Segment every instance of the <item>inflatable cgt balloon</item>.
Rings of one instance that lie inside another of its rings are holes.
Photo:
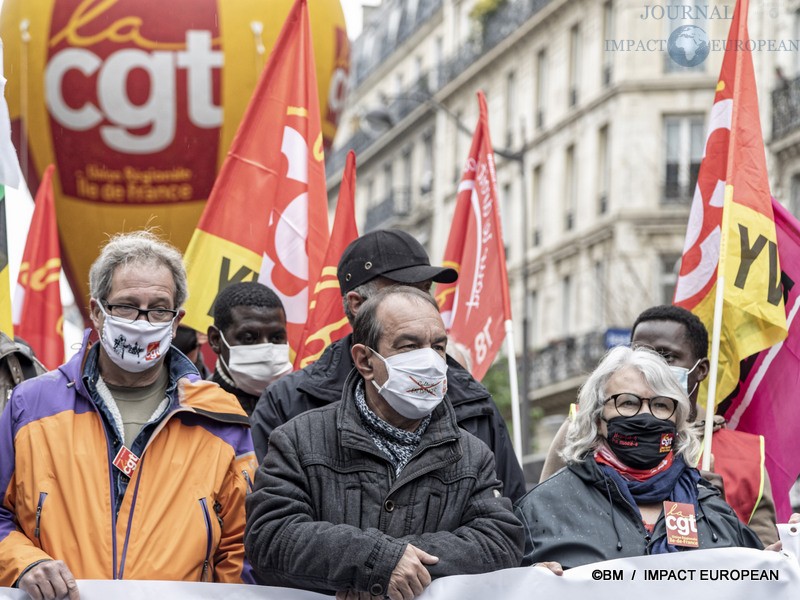
[[[55,194],[64,266],[79,302],[88,299],[88,269],[109,234],[153,225],[182,250],[186,248],[226,152],[293,0],[4,0],[0,17],[0,31],[5,51],[6,96],[10,108],[13,136],[32,194],[47,164],[56,164]],[[311,0],[309,6],[316,61],[323,132],[327,145],[332,141],[344,100],[349,64],[349,47],[340,0]]]

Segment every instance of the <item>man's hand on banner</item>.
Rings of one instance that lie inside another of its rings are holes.
[[[34,600],[79,600],[78,586],[73,575],[65,563],[59,560],[47,560],[36,565],[23,575],[19,582],[19,588],[25,592]]]
[[[421,594],[431,581],[431,577],[425,565],[434,565],[439,561],[438,557],[429,554],[409,543],[391,575],[388,587],[387,594],[391,600],[411,600]]]
[[[564,572],[563,568],[560,563],[553,561],[547,561],[543,562],[538,562],[533,564],[532,567],[540,567],[548,569],[556,575],[561,576]]]

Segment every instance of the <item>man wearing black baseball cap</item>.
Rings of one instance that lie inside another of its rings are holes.
[[[344,251],[337,270],[345,312],[351,324],[361,304],[382,288],[397,284],[410,285],[430,293],[432,283],[452,283],[459,276],[454,269],[432,266],[424,247],[408,233],[397,230],[378,230],[366,234],[352,242]],[[346,378],[354,366],[350,353],[353,335],[349,335],[327,347],[317,362],[277,380],[264,391],[251,418],[251,429],[258,462],[262,461],[267,451],[270,435],[273,429],[302,413],[340,400]],[[455,411],[458,425],[486,443],[494,453],[498,478],[504,483],[504,495],[515,501],[525,493],[524,475],[514,453],[505,423],[488,391],[455,361],[448,356],[447,395]]]

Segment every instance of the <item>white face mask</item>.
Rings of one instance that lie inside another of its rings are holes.
[[[373,378],[372,383],[378,392],[395,411],[406,418],[416,420],[426,417],[442,402],[447,390],[447,366],[445,358],[430,347],[396,354],[385,359],[373,349],[373,353],[385,363],[388,375],[386,382],[380,387]]]
[[[689,375],[698,365],[701,359],[698,359],[697,361],[691,369],[687,369],[679,366],[671,366],[669,367],[680,386],[687,391],[687,395],[691,396],[698,384],[696,382],[694,386],[690,391],[688,387],[688,379]]]
[[[289,360],[289,345],[268,343],[230,346],[220,330],[220,338],[229,350],[229,360],[227,364],[220,353],[219,359],[233,380],[236,387],[254,396],[259,396],[270,383],[291,372],[292,366]]]
[[[169,349],[173,334],[173,327],[174,319],[163,323],[153,324],[144,319],[128,322],[112,316],[106,312],[100,301],[96,302],[104,316],[104,320],[100,334],[101,344],[109,358],[119,367],[127,372],[138,373],[148,369],[159,362]]]

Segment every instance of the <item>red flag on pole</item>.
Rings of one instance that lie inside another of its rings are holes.
[[[312,40],[310,31],[307,0],[297,0],[289,14],[249,104],[186,252],[190,294],[184,324],[204,332],[212,322],[211,307],[218,293],[231,283],[257,280],[273,289],[282,300],[286,312],[289,343],[296,352],[307,319],[310,279],[321,270],[329,238],[324,158]]]
[[[494,155],[489,132],[487,104],[483,92],[478,92],[480,114],[469,155],[463,170],[456,201],[455,213],[442,265],[456,269],[459,273],[458,280],[451,284],[437,285],[436,296],[450,337],[468,349],[473,366],[472,373],[477,380],[482,379],[500,348],[505,337],[505,324],[511,317],[505,254],[498,203]]]
[[[64,362],[63,316],[59,279],[61,270],[60,248],[54,205],[54,196],[52,178],[55,166],[49,165],[45,171],[36,197],[33,215],[25,246],[15,294],[14,319],[15,333],[29,344],[40,361],[50,370],[55,369]]]
[[[355,154],[352,150],[348,154],[339,192],[333,227],[322,271],[316,283],[309,307],[309,315],[308,322],[302,336],[302,343],[295,359],[294,365],[295,369],[302,368],[317,360],[327,346],[348,334],[352,330],[344,312],[337,274],[337,268],[340,257],[349,244],[359,236],[355,216],[356,165]]]
[[[740,0],[735,7],[711,115],[705,155],[701,164],[689,221],[674,303],[692,311],[701,319],[712,334],[711,375],[708,379],[709,393],[716,391],[710,403],[711,408],[733,391],[739,380],[739,361],[786,338],[786,318],[781,287],[776,230],[770,193],[753,66],[747,29],[748,0]],[[715,345],[718,353],[719,376],[715,378],[716,368]],[[706,394],[701,393],[700,403],[705,403]]]

